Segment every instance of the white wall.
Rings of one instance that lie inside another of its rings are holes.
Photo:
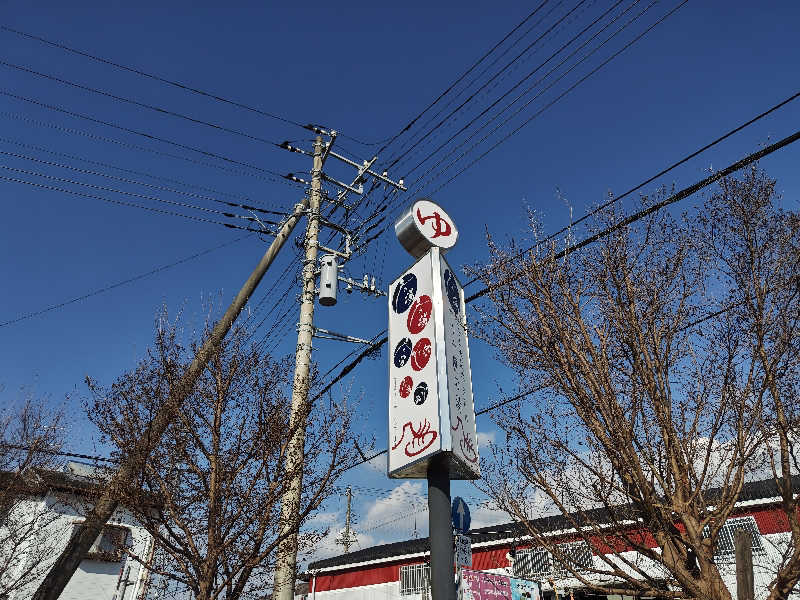
[[[26,600],[32,596],[39,583],[65,546],[75,524],[80,523],[87,507],[74,496],[49,493],[45,497],[27,499],[19,502],[10,515],[11,519],[29,519],[35,515],[39,515],[39,522],[44,525],[35,537],[30,539],[28,547],[21,550],[23,558],[16,567],[19,571],[38,563],[38,576],[26,586],[11,594],[9,600]],[[129,559],[119,562],[83,560],[61,596],[61,600],[138,600],[145,572],[138,562]],[[151,543],[151,537],[126,509],[118,508],[108,524],[126,526],[131,532],[132,551],[140,556],[146,556]],[[123,585],[126,576],[129,585]]]

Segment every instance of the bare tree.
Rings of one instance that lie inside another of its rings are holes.
[[[159,444],[155,446],[140,477],[140,485],[123,492],[120,502],[131,509],[155,539],[155,554],[133,557],[146,565],[163,585],[163,592],[188,590],[197,599],[266,597],[270,588],[275,548],[288,532],[279,530],[279,500],[294,474],[285,472],[286,454],[290,437],[288,387],[291,376],[290,364],[263,355],[241,330],[233,330],[210,360],[179,415]],[[153,348],[135,369],[117,379],[108,390],[89,380],[91,396],[87,412],[119,454],[125,454],[141,435],[154,412],[169,394],[193,354],[198,341],[185,348],[179,342],[176,328],[161,318]],[[288,526],[296,532],[333,489],[332,482],[354,456],[349,408],[330,403],[310,407],[301,503],[293,509],[294,521]],[[317,537],[313,531],[299,538],[307,549]]]
[[[484,485],[500,506],[525,524],[537,544],[546,547],[572,577],[596,591],[730,600],[713,553],[719,532],[732,513],[746,479],[758,476],[759,460],[767,449],[791,527],[783,562],[770,589],[770,598],[784,598],[800,578],[800,528],[791,475],[798,472],[791,446],[796,437],[798,382],[798,222],[795,214],[784,214],[776,205],[775,183],[755,167],[738,179],[727,178],[699,210],[676,218],[662,210],[609,234],[577,253],[561,252],[552,245],[541,244],[514,262],[517,247],[501,248],[490,239],[491,266],[478,272],[492,291],[478,331],[518,375],[521,385],[538,389],[537,402],[508,405],[495,419],[508,438],[508,446],[495,448]],[[542,507],[561,513],[598,558],[590,565],[580,564],[531,520]],[[608,209],[593,222],[592,234],[618,222],[622,216]],[[646,208],[659,199],[642,199]]]
[[[40,492],[36,483],[38,470],[54,469],[62,464],[58,456],[63,440],[63,414],[46,410],[41,402],[36,402],[29,396],[21,406],[15,407],[10,402],[0,417],[0,598],[9,596],[42,577],[49,566],[47,559],[56,549],[54,541],[47,536],[47,528],[57,516],[42,508],[32,498]]]

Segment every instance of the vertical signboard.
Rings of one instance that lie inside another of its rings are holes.
[[[463,291],[453,271],[440,255],[440,249],[433,247],[390,285],[389,294],[389,476],[397,478],[426,478],[428,460],[440,451],[448,452],[450,477],[454,479],[477,479],[480,475]]]
[[[427,459],[440,451],[442,442],[437,379],[437,339],[433,314],[434,281],[430,254],[426,254],[415,264],[390,285],[389,295],[389,474],[398,477],[426,477]]]
[[[443,305],[443,320],[445,343],[447,381],[453,454],[464,462],[463,467],[477,479],[480,475],[475,416],[471,380],[471,371],[466,324],[465,307],[463,289],[454,272],[442,257],[439,272],[444,299]]]
[[[433,456],[442,452],[447,453],[449,479],[478,479],[480,474],[463,289],[453,270],[441,256],[456,243],[458,231],[446,211],[428,199],[419,199],[395,223],[396,233],[402,245],[417,259],[416,263],[392,283],[389,290],[389,476],[396,478],[427,478],[427,465]]]

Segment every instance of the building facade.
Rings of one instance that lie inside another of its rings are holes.
[[[0,600],[26,600],[31,597],[75,530],[80,527],[85,514],[98,490],[91,466],[71,461],[64,472],[33,470],[24,474],[24,493],[6,512],[0,522]],[[149,556],[153,546],[152,538],[125,507],[118,507],[61,595],[61,600],[140,600],[145,594],[148,573],[141,564],[129,558],[126,548],[141,556]]]
[[[374,547],[311,563],[305,575],[309,583],[308,600],[420,600],[426,596],[426,580],[430,549],[428,539],[415,539]],[[753,565],[756,600],[766,597],[768,584],[772,581],[790,540],[788,519],[780,509],[774,480],[746,483],[734,514],[722,527],[715,550],[715,561],[732,596],[736,598],[736,580],[734,532],[742,528],[749,533],[752,540]],[[589,590],[566,570],[550,551],[534,545],[519,522],[472,530],[469,534],[472,540],[473,569],[538,581],[543,599],[568,598],[575,600],[628,600],[619,594],[599,594]],[[579,570],[587,569],[586,577],[596,584],[613,585],[613,580],[602,580],[588,573],[589,567],[602,567],[601,559],[588,544],[578,539],[567,518],[559,515],[536,520],[536,530],[548,532],[562,557],[568,557],[571,565]],[[632,551],[621,554],[657,579],[662,570],[659,565]],[[791,597],[800,598],[800,590]]]

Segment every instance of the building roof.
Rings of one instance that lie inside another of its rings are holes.
[[[22,494],[41,495],[51,491],[65,492],[91,498],[101,496],[105,489],[107,483],[108,473],[105,469],[89,469],[90,465],[79,464],[72,461],[67,465],[65,472],[38,468],[31,468],[21,472],[14,472],[0,471],[0,486],[7,488],[14,487]],[[161,503],[155,494],[149,493],[142,497],[149,506],[158,507]]]
[[[368,562],[392,559],[399,559],[404,556],[428,553],[430,549],[429,538],[417,538],[370,547],[346,554],[312,562],[308,567],[308,571],[338,567],[346,567]],[[510,522],[502,524],[470,530],[469,534],[473,545],[486,542],[499,542],[503,540],[523,538],[529,534],[523,522]],[[749,482],[744,484],[737,503],[761,502],[778,497],[777,483],[771,478],[764,480]],[[572,519],[578,520],[578,515],[555,514],[530,521],[530,525],[537,530],[546,533],[572,529]],[[610,514],[604,507],[587,511],[581,517],[593,522],[608,522]],[[705,496],[710,500],[719,495],[720,489],[710,489]],[[800,475],[794,475],[792,479],[794,490],[800,489]],[[624,518],[624,514],[615,511],[617,519]],[[626,507],[620,507],[620,511],[625,511]]]

